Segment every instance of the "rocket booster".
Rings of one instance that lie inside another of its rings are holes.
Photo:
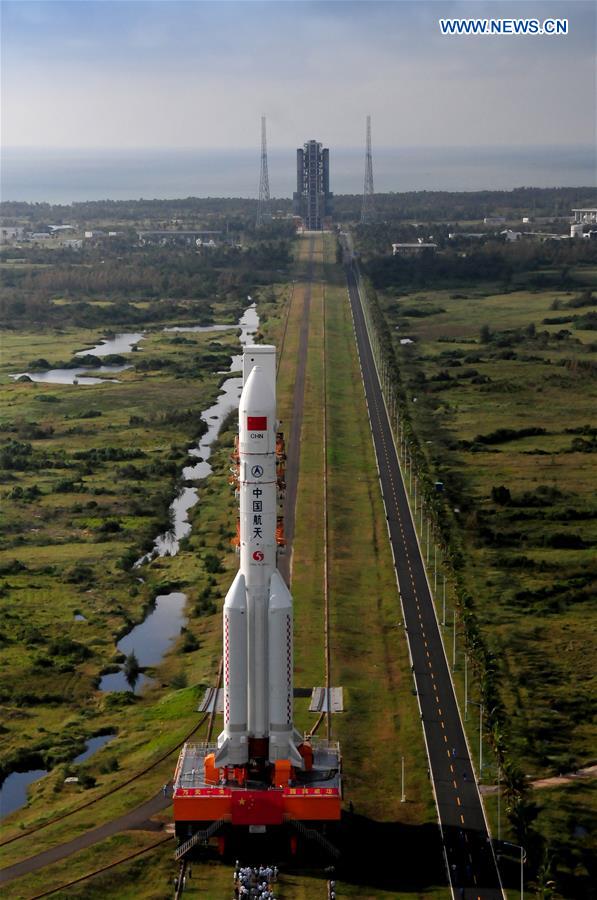
[[[239,533],[240,567],[225,599],[223,615],[224,701],[224,729],[219,737],[215,763],[218,767],[246,765],[252,757],[260,757],[272,763],[284,759],[301,768],[304,762],[296,747],[297,735],[293,727],[293,632],[292,597],[276,566],[277,545],[276,538],[278,495],[277,459],[276,455],[277,425],[275,387],[275,348],[261,345],[245,348],[243,360],[245,381],[239,403],[238,488],[240,502]]]

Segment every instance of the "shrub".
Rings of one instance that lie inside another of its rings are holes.
[[[204,558],[205,570],[211,574],[221,573],[223,571],[220,558],[214,554],[210,553],[207,553]]]
[[[502,485],[498,487],[492,487],[491,493],[491,497],[494,502],[500,505],[510,505],[512,498],[509,489]]]

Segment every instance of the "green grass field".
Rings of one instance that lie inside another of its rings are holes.
[[[406,296],[381,298],[400,362],[409,409],[433,474],[444,482],[451,519],[465,551],[465,577],[488,647],[499,667],[501,695],[507,710],[508,743],[514,758],[529,778],[569,771],[595,762],[596,733],[594,724],[595,668],[597,611],[595,607],[597,523],[593,489],[596,482],[594,412],[596,405],[594,332],[575,328],[574,323],[544,324],[543,319],[595,311],[595,305],[578,308],[571,303],[578,294],[544,291],[489,295],[475,292],[428,291]],[[545,839],[551,871],[565,897],[581,896],[592,876],[572,808],[568,817],[562,817],[559,803],[567,790],[532,794],[540,810],[531,828]],[[473,751],[478,745],[478,710],[473,706],[467,723]],[[487,745],[483,781],[494,781],[498,772]],[[594,798],[587,788],[582,817],[597,822]],[[463,698],[463,659],[459,634],[457,679],[459,694]],[[472,680],[470,697],[477,701],[478,686]]]

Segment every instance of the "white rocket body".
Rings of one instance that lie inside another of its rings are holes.
[[[278,493],[276,462],[277,422],[275,388],[275,348],[261,345],[246,348],[244,356],[244,385],[239,404],[240,567],[225,599],[223,618],[224,666],[224,729],[219,738],[215,762],[217,766],[242,766],[249,761],[251,739],[267,740],[269,762],[287,758],[296,766],[302,767],[302,758],[296,747],[293,725],[293,627],[291,594],[276,567],[276,536]]]

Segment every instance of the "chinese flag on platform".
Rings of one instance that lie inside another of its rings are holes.
[[[232,825],[278,825],[283,823],[283,799],[281,791],[269,790],[261,791],[232,791]]]
[[[250,431],[267,431],[267,416],[247,416],[247,429]]]

